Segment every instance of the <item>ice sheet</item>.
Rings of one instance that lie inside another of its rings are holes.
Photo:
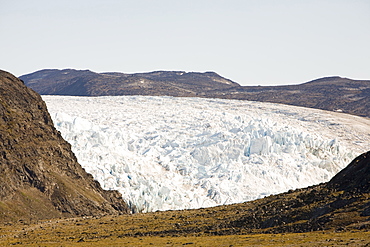
[[[160,210],[197,208],[248,201],[268,195],[278,193],[327,181],[354,158],[358,154],[366,151],[369,146],[370,120],[343,114],[277,104],[231,100],[190,98],[135,96],[82,97],[60,96],[43,96],[55,125],[65,139],[70,142],[80,164],[100,182],[104,189],[118,189],[134,211],[146,212]]]

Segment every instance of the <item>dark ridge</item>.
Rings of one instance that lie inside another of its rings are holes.
[[[200,96],[211,90],[222,90],[240,85],[213,72],[200,73],[196,72],[172,71],[157,71],[145,73],[127,74],[114,72],[96,73],[89,71],[69,70],[44,70],[35,72],[21,77],[25,84],[41,94],[58,95],[92,96],[119,95],[146,95],[187,96]]]
[[[334,188],[338,190],[349,191],[362,192],[366,193],[370,192],[370,151],[361,155],[355,159],[345,168],[331,179],[327,186],[330,188]]]
[[[246,86],[227,89],[222,92],[210,92],[206,97],[211,97],[232,99],[256,101],[264,102],[279,103],[290,105],[313,108],[331,111],[341,112],[366,117],[370,117],[370,80],[355,80],[338,77],[328,77],[311,81],[303,84],[282,86]]]
[[[195,97],[217,98],[255,101],[277,103],[334,111],[342,112],[365,117],[370,117],[370,80],[354,80],[337,76],[326,77],[310,81],[302,84],[282,86],[242,86],[213,72],[200,73],[196,72],[174,71],[156,71],[144,73],[128,74],[115,72],[97,73],[87,70],[49,70],[38,71],[21,77],[25,84],[41,94],[56,95],[94,96],[137,95]]]

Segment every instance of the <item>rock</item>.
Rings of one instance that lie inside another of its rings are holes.
[[[363,192],[370,193],[370,150],[369,152],[362,154],[352,161],[349,165],[336,175],[329,181],[327,185],[329,188],[333,188],[337,190]]]

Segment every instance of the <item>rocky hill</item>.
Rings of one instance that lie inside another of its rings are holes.
[[[4,71],[0,71],[0,190],[0,222],[17,220],[21,219],[25,220],[90,215],[120,214],[129,212],[127,206],[118,191],[104,191],[91,175],[86,173],[84,169],[78,164],[75,156],[72,152],[70,144],[63,140],[60,134],[54,127],[45,104],[37,93],[25,86],[21,80]]]
[[[336,77],[327,77],[308,82],[300,85],[276,86],[250,86],[236,87],[220,91],[209,92],[206,96],[210,97],[234,99],[279,103],[307,107],[326,110],[343,112],[359,116],[370,117],[370,80],[354,80],[346,78]]]
[[[25,84],[41,94],[54,95],[98,96],[131,95],[154,95],[158,96],[162,95],[175,96],[199,96],[210,90],[222,90],[239,85],[212,72],[200,73],[192,72],[188,73],[183,71],[160,71],[145,73],[128,74],[120,73],[97,73],[87,70],[80,71],[78,70],[66,69],[64,70],[43,70],[27,75],[19,77],[25,82]]]
[[[202,97],[232,99],[279,103],[348,113],[361,116],[370,117],[370,80],[354,80],[338,77],[326,77],[298,85],[278,86],[241,86],[237,83],[224,78],[213,72],[199,73],[193,72],[187,73],[183,71],[160,71],[145,73],[128,74],[120,73],[97,73],[87,70],[74,70],[70,69],[60,70],[51,69],[38,71],[21,77],[25,84],[41,94],[50,95],[76,95],[80,96],[127,95],[179,96],[184,97]]]

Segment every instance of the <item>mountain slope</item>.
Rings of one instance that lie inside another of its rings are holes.
[[[159,95],[182,96],[197,96],[207,91],[216,89],[220,90],[239,85],[212,72],[200,73],[192,72],[188,73],[181,71],[160,71],[145,73],[128,74],[120,73],[97,73],[87,70],[79,71],[77,70],[68,69],[64,70],[43,70],[30,74],[19,77],[26,82],[25,84],[41,94],[58,95],[98,96],[111,95]]]
[[[298,85],[278,86],[264,86],[252,87],[248,86],[231,88],[221,92],[217,91],[211,92],[206,96],[210,97],[246,100],[277,103],[314,108],[332,111],[338,111],[360,116],[370,117],[370,80],[354,80],[338,77],[326,77],[302,84]]]
[[[338,77],[327,77],[298,85],[278,86],[243,86],[222,77],[213,72],[199,73],[192,72],[188,73],[180,71],[161,71],[146,73],[127,74],[119,73],[96,73],[86,70],[81,71],[69,69],[65,70],[43,70],[19,77],[30,87],[41,94],[52,95],[77,95],[81,96],[124,95],[138,95],[199,97],[233,99],[278,103],[314,108],[332,111],[340,111],[361,116],[370,117],[370,80],[354,80]]]
[[[63,140],[60,134],[54,127],[45,104],[37,93],[25,86],[19,79],[4,71],[0,71],[0,175],[0,221],[11,221],[19,219],[39,219],[66,216],[115,214],[126,213],[128,208],[117,191],[104,191],[96,181],[78,164],[75,156],[72,152],[70,144]]]

